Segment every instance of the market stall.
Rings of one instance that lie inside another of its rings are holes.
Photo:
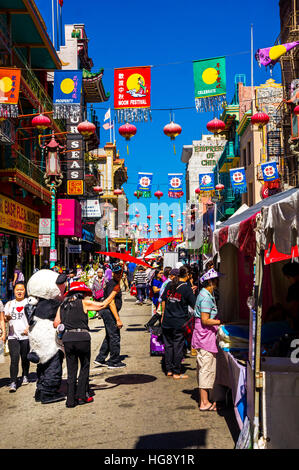
[[[235,405],[236,416],[242,433],[244,429],[245,418],[249,418],[250,426],[251,440],[252,447],[283,448],[298,447],[299,424],[299,411],[293,400],[298,399],[299,363],[291,359],[291,340],[299,336],[298,332],[293,330],[283,314],[287,308],[286,300],[289,284],[282,271],[283,265],[298,255],[298,246],[299,188],[295,188],[270,197],[221,224],[213,235],[213,251],[220,265],[220,271],[225,274],[220,283],[220,301],[219,310],[222,317],[227,323],[234,322],[234,328],[229,331],[229,326],[220,329],[219,342],[221,350],[222,364],[224,355],[227,364],[226,375],[229,379]],[[241,392],[237,383],[240,379],[240,374],[232,374],[232,370],[238,366],[243,367],[241,375],[244,379],[243,395],[238,397],[243,403],[246,394],[246,413],[239,413],[237,394]],[[232,367],[232,360],[237,364]],[[218,383],[224,382],[223,377]]]

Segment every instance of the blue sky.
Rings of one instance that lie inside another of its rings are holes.
[[[141,171],[154,173],[153,182],[153,194],[158,187],[164,194],[161,202],[169,203],[174,202],[167,197],[168,173],[185,172],[185,165],[181,161],[181,153],[183,145],[187,145],[201,138],[202,133],[206,133],[206,123],[214,117],[211,113],[197,113],[195,109],[174,110],[175,120],[182,128],[182,134],[176,138],[176,155],[174,155],[172,143],[163,133],[163,128],[170,120],[170,109],[194,106],[194,93],[192,61],[211,57],[226,56],[227,80],[227,101],[230,102],[234,93],[234,80],[236,74],[246,74],[246,84],[250,86],[250,28],[253,23],[254,37],[254,52],[259,48],[273,45],[280,31],[279,11],[278,0],[251,0],[250,4],[233,0],[215,0],[211,2],[199,0],[171,0],[142,2],[135,0],[105,2],[96,0],[64,0],[63,13],[63,22],[67,24],[84,22],[89,40],[89,54],[94,63],[94,72],[104,67],[103,81],[106,91],[110,91],[111,97],[107,103],[94,105],[102,125],[106,108],[113,107],[113,68],[118,67],[152,65],[152,122],[135,124],[138,132],[129,144],[130,152],[128,157],[126,151],[126,142],[118,133],[118,124],[116,128],[116,140],[121,156],[125,158],[128,174],[128,182],[124,187],[130,203],[138,202],[133,194],[137,185],[137,173]],[[35,0],[51,35],[51,8],[52,0]],[[257,85],[271,78],[269,71],[259,67],[254,58],[254,84]],[[101,128],[101,147],[109,140],[109,132]],[[281,79],[280,66],[276,65],[273,71],[273,77],[278,83]],[[143,200],[148,205],[158,201],[153,197],[149,201]],[[142,216],[140,222],[147,222]],[[162,108],[166,111],[157,111]]]

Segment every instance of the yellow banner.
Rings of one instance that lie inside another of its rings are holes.
[[[40,213],[29,208],[5,196],[0,195],[0,229],[5,229],[22,234],[29,236],[38,238],[39,232],[39,225]]]

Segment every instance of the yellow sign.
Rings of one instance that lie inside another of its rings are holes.
[[[68,180],[67,183],[67,194],[70,195],[83,195],[84,189],[83,180]]]
[[[6,229],[15,232],[33,237],[38,238],[39,232],[39,225],[40,213],[25,206],[5,196],[0,195],[0,229]]]

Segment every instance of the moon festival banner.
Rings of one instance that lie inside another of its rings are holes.
[[[0,116],[6,118],[10,117],[15,118],[18,116],[18,104],[20,84],[21,74],[21,70],[17,69],[0,69]]]
[[[195,90],[195,103],[197,111],[210,111],[219,110],[226,96],[226,65],[225,56],[216,58],[193,61],[194,84]]]
[[[143,67],[119,68],[114,69],[114,107],[116,111],[116,116],[119,122],[146,121],[151,118],[150,110],[151,104],[151,66],[141,66]]]

